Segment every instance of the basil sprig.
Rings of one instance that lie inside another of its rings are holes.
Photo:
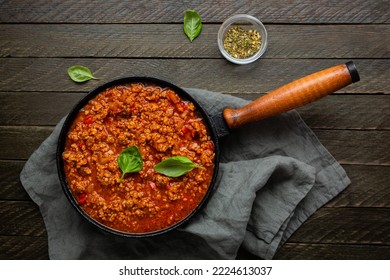
[[[92,79],[99,79],[95,77],[94,77],[92,72],[89,68],[79,65],[74,65],[76,66],[72,66],[67,69],[67,72],[70,78],[75,82],[81,83]]]
[[[184,32],[187,36],[191,42],[200,34],[202,27],[201,16],[194,10],[187,10],[184,15]]]
[[[142,157],[137,146],[130,146],[125,149],[125,150],[121,152],[118,158],[117,162],[122,172],[121,180],[123,179],[125,174],[128,173],[133,173],[141,171],[143,167],[143,162]]]
[[[154,166],[155,171],[161,174],[171,177],[178,177],[183,175],[189,172],[195,168],[203,168],[203,167],[194,163],[188,158],[184,156],[173,156],[162,161]]]

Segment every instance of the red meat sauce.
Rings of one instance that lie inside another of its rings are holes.
[[[164,229],[179,222],[189,215],[199,204],[207,192],[213,176],[215,152],[213,143],[205,124],[192,103],[181,99],[173,90],[149,84],[136,83],[108,88],[89,101],[78,114],[73,123],[67,137],[63,158],[66,177],[71,192],[85,212],[95,220],[115,230],[130,233],[146,233]],[[176,178],[167,177],[154,171],[155,165],[165,159],[176,155],[185,156],[205,168],[196,168],[184,175]],[[143,167],[141,172],[126,174],[121,181],[121,171],[117,162],[119,154],[128,146],[138,146],[143,159]]]

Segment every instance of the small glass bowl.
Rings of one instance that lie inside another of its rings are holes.
[[[267,32],[265,26],[256,18],[252,16],[244,14],[237,14],[227,19],[221,26],[218,32],[218,46],[220,51],[225,58],[231,62],[238,64],[247,64],[251,63],[255,61],[259,58],[265,53],[267,46]],[[232,26],[238,26],[246,30],[252,29],[256,30],[260,33],[261,37],[261,44],[260,48],[256,53],[249,57],[245,58],[236,58],[232,56],[225,50],[224,46],[224,42],[225,35]]]

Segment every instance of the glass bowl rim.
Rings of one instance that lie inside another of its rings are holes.
[[[258,19],[250,15],[244,14],[238,14],[230,17],[222,23],[219,29],[217,38],[219,50],[225,58],[231,62],[238,64],[247,64],[251,63],[255,61],[259,58],[265,53],[268,43],[267,37],[268,37],[267,31],[263,23]],[[262,41],[261,46],[258,52],[251,56],[247,58],[235,58],[228,54],[223,45],[223,39],[225,34],[230,26],[238,22],[247,22],[251,24],[260,32],[262,37]]]

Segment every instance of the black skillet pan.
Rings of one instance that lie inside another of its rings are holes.
[[[218,171],[219,159],[219,139],[229,134],[230,130],[244,125],[247,123],[256,121],[288,111],[319,99],[344,87],[352,83],[359,81],[359,75],[355,66],[351,61],[347,63],[335,66],[307,76],[292,82],[259,98],[245,106],[238,109],[226,108],[219,115],[209,116],[199,104],[184,90],[172,84],[162,80],[148,77],[131,77],[114,80],[99,86],[93,90],[76,104],[67,117],[59,136],[56,159],[59,178],[64,192],[66,196],[72,205],[85,219],[105,232],[126,237],[149,237],[164,233],[176,228],[186,222],[196,213],[197,213],[207,200],[214,187]],[[200,204],[185,218],[179,222],[167,228],[153,232],[137,234],[118,231],[102,224],[93,219],[82,209],[73,196],[67,184],[62,157],[68,132],[78,112],[93,98],[107,88],[117,85],[136,82],[137,83],[151,83],[164,88],[169,88],[173,90],[185,100],[191,101],[202,116],[215,146],[215,168],[212,180],[207,192]]]

